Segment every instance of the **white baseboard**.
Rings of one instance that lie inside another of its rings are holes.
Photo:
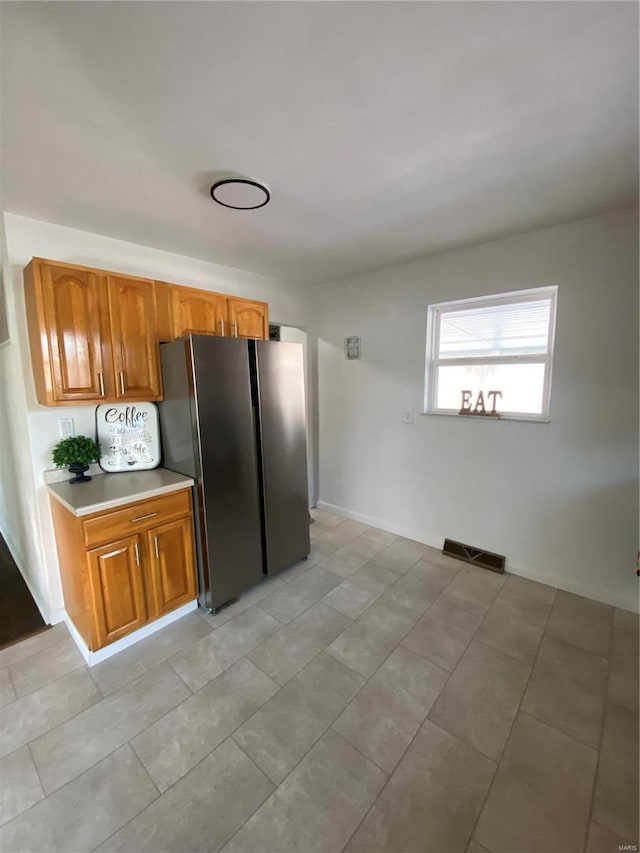
[[[50,625],[54,625],[59,623],[65,621],[66,615],[66,611],[64,607],[60,607],[55,609],[50,612],[49,621]]]
[[[64,613],[64,620],[71,635],[88,665],[93,666],[111,657],[181,618],[198,608],[198,601],[194,600],[119,640],[95,652],[90,650],[67,613]]]
[[[614,592],[579,583],[542,573],[532,569],[515,565],[509,561],[507,571],[512,574],[547,585],[622,609],[637,613],[639,608],[638,601],[632,602]],[[388,532],[411,539],[441,550],[443,545],[444,537],[438,540],[426,538],[412,530],[389,524],[383,520],[347,509],[324,501],[318,501],[317,505],[319,509],[325,510]]]

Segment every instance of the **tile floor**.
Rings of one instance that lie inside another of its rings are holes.
[[[108,661],[88,670],[62,625],[0,652],[1,728],[0,739],[0,849],[4,851],[215,851],[321,851],[440,853],[617,853],[620,845],[638,843],[638,616],[513,576],[499,576],[444,557],[437,550],[317,510],[310,559],[258,587],[215,616],[194,613]]]

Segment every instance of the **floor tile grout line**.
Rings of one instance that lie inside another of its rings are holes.
[[[458,664],[464,655],[468,646],[473,638],[474,634],[469,640],[469,642],[465,648],[465,652],[463,652],[458,662],[454,668],[449,673],[447,678],[437,696],[432,704],[430,709],[428,710],[415,733],[409,742],[406,747],[391,773],[388,773],[388,778],[386,782],[378,793],[378,794],[373,801],[368,809],[363,816],[361,820],[355,828],[353,832],[349,837],[346,843],[341,849],[342,851],[345,850],[364,822],[369,814],[375,806],[376,803],[383,793],[387,787],[393,775],[408,752],[423,726],[425,721],[428,720],[429,714],[431,710],[437,701],[437,700],[442,694],[446,688],[458,665]],[[426,658],[422,655],[418,655],[425,660],[434,665],[438,666],[436,663]],[[394,650],[394,651],[399,647],[400,647],[403,641],[407,635],[404,636],[399,642]],[[425,614],[429,610],[432,605],[437,601],[437,597],[429,606],[425,611]],[[447,732],[448,735],[455,737],[457,740],[461,740],[457,736],[450,734],[452,733]],[[434,725],[438,728],[442,728],[431,721],[429,721],[431,725]],[[456,573],[449,583],[451,583],[457,574]],[[443,592],[447,588],[449,584],[441,591]],[[480,625],[475,631],[479,630]],[[417,652],[413,652],[414,654],[418,654]],[[372,675],[369,680],[374,677]],[[376,673],[381,668],[379,667]],[[417,622],[413,624],[415,628],[415,625]],[[442,666],[438,668],[443,669]],[[496,766],[496,773],[497,771],[497,764]],[[421,617],[417,620],[420,621]],[[362,690],[366,685],[363,686]],[[384,660],[386,661],[388,658]],[[476,752],[479,750],[475,750]],[[412,650],[407,650],[410,651]],[[445,671],[447,670],[442,670]],[[485,757],[487,756],[482,756]],[[490,760],[492,759],[487,759]],[[495,763],[497,762],[492,762]]]
[[[10,667],[6,667],[7,675],[9,679],[10,685],[14,693],[15,697],[12,701],[2,706],[4,708],[11,704],[19,698],[13,678]]]
[[[503,759],[513,732],[514,726],[519,714],[522,713],[522,703],[527,692],[536,663],[538,659],[540,650],[551,616],[553,608],[553,602],[549,609],[543,630],[540,637],[533,662],[530,666],[530,671],[519,701],[518,706],[514,715],[498,761],[496,763],[496,769],[480,808],[468,840],[467,845],[473,838],[499,773]]]
[[[165,663],[169,665],[173,669],[169,662],[169,658],[185,650],[194,643],[189,643],[188,645],[180,648],[176,651],[172,651],[165,657],[159,659],[143,669],[131,678],[120,683],[116,687],[105,693],[103,687],[102,689],[93,677],[94,682],[105,699],[112,696],[119,690],[129,685],[134,681],[151,671],[155,667]],[[196,643],[198,639],[204,639],[204,636],[192,641]],[[90,666],[88,674],[92,675]],[[187,688],[186,682],[183,682]],[[180,680],[183,681],[182,677]]]
[[[347,708],[360,692],[364,688],[377,672],[383,664],[382,664],[376,670],[365,682],[358,690],[352,699],[351,699],[344,705],[333,719],[329,723],[323,730],[321,733],[314,741],[305,752],[303,756],[299,760],[279,783],[276,783],[263,769],[259,768],[264,775],[266,775],[269,780],[275,785],[275,789],[271,792],[270,796],[274,795],[280,787],[286,780],[299,766],[318,743],[325,735],[331,728],[335,732],[335,729],[332,728],[334,724],[339,717],[344,711]],[[356,747],[346,738],[338,732],[336,732],[339,736],[345,740],[369,761],[381,770],[382,770],[378,765],[366,756]],[[239,748],[248,755],[239,743],[235,739],[233,736],[238,730],[241,726],[239,726],[230,736],[234,741]],[[340,663],[352,672],[356,672],[345,664],[340,661],[336,662]],[[326,647],[320,651],[314,658],[319,656],[322,652],[326,652]],[[383,770],[384,773],[390,778],[390,774]],[[241,828],[239,828],[232,838],[239,832]],[[365,677],[360,673],[355,673],[361,676],[359,677]],[[244,722],[247,722],[252,718],[250,717]],[[258,713],[259,709],[254,713]],[[250,818],[247,819],[246,823]],[[247,756],[250,758],[252,756]],[[386,786],[386,781],[384,787]],[[393,651],[395,651],[395,647],[394,649]],[[256,764],[256,766],[260,766]],[[385,660],[386,663],[386,657]],[[278,694],[273,694],[276,695]],[[272,698],[274,697],[269,697]],[[227,839],[230,840],[232,839]],[[229,842],[224,842],[227,843]]]
[[[66,636],[43,648],[36,651],[3,666],[0,663],[0,668],[7,669],[22,663],[37,655],[42,654],[51,650],[67,640],[72,638],[67,628],[67,634]],[[23,640],[19,640],[15,643],[0,650],[0,660],[1,658],[1,652],[18,645],[22,642],[27,642],[33,637],[28,637]],[[45,630],[34,636],[40,636],[40,634],[47,634]],[[54,629],[56,625],[50,627]],[[56,623],[60,625],[64,623]]]
[[[100,687],[91,671],[92,668],[87,665],[86,667],[87,673],[99,694],[104,700],[109,694],[105,694],[103,690]]]
[[[23,694],[18,693],[13,675],[9,668],[9,672],[16,695],[16,701],[19,699],[23,699],[31,695],[41,689],[60,680],[62,678],[71,673],[83,668],[88,671],[91,669],[83,658],[81,661],[65,672],[29,691]]]
[[[360,747],[352,742],[346,735],[334,728],[335,724],[339,718],[354,700],[351,701],[323,734],[323,736],[330,730],[342,739],[353,749],[368,762],[385,774],[386,778],[385,783],[388,781],[402,759],[404,752],[402,755],[394,766],[393,770],[389,771],[380,766],[373,758],[364,753]]]
[[[24,815],[37,804],[47,799],[47,795],[41,780],[39,772],[30,749],[29,744],[26,744],[22,747],[17,748],[20,749],[26,748],[35,771],[39,786],[43,795],[39,800],[13,815],[10,819],[6,820],[0,819],[0,828],[7,826],[14,820]],[[13,752],[6,755],[5,758],[13,754]],[[16,753],[18,750],[14,750]]]
[[[0,760],[5,757],[11,754],[23,746],[32,744],[41,737],[54,731],[66,723],[93,707],[94,707],[109,697],[103,697],[99,690],[98,692],[98,696],[96,700],[67,718],[32,738],[21,743],[20,746],[16,747],[4,755],[0,755]],[[66,676],[62,676],[58,679],[48,684],[56,683]],[[9,704],[2,709],[3,712],[11,706]],[[27,694],[31,696],[35,694]],[[70,672],[65,675],[71,674]],[[47,688],[49,685],[45,685]]]
[[[189,690],[191,695],[195,695],[198,691],[194,691],[186,682],[181,676],[171,663],[169,658],[168,658],[161,662],[166,664],[176,676],[183,685]],[[219,673],[219,675],[212,679],[200,688],[201,689],[212,681],[213,681],[223,673]],[[150,669],[145,672],[151,671]],[[129,682],[129,684],[131,683],[133,682]],[[189,698],[191,697],[187,697],[187,699]],[[114,694],[109,694],[112,695]]]
[[[262,807],[277,791],[280,785],[275,783],[241,746],[230,734],[226,740],[231,740],[234,744],[267,780],[274,787],[247,817],[238,828],[231,833],[223,842],[210,849],[210,853],[220,850],[230,842]]]
[[[590,804],[587,820],[586,830],[583,850],[586,850],[586,846],[588,842],[590,827],[593,820],[593,813],[595,802],[596,789],[601,758],[607,707],[609,700],[609,691],[611,679],[611,662],[613,654],[613,643],[615,631],[615,610],[612,614],[609,641],[609,654],[607,658],[607,673],[603,701],[602,714],[597,752],[597,757],[591,793]]]
[[[137,738],[166,717],[182,705],[214,682],[218,680],[234,666],[244,660],[259,668],[244,655],[244,656],[236,661],[196,691],[176,705],[156,720],[151,723],[127,741],[127,744],[131,746],[138,758],[145,768],[146,772],[151,776],[150,772],[147,769],[143,759],[139,754],[133,742]],[[209,755],[223,743],[227,740],[241,727],[274,696],[282,689],[275,680],[261,670],[260,671],[279,688],[273,694],[265,699],[252,714],[240,723],[231,731],[226,735],[224,739],[214,746],[191,767],[170,785],[166,790],[170,790],[174,786],[197,766]],[[161,791],[160,795],[166,793],[166,791]],[[158,787],[152,777],[155,787]]]
[[[457,663],[454,670],[457,670],[472,642],[479,643],[492,652],[504,656],[529,668],[529,672],[508,733],[503,746],[498,757],[494,758],[485,754],[476,746],[471,741],[459,734],[456,734],[446,729],[444,725],[435,723],[435,721],[429,720],[440,726],[443,730],[456,737],[461,741],[471,747],[477,752],[492,761],[496,764],[496,772],[500,764],[517,715],[522,711],[522,702],[526,693],[534,668],[540,646],[544,637],[544,627],[539,638],[533,662],[531,663],[515,657],[501,649],[493,647],[484,642],[478,636],[479,633],[492,608],[490,607],[487,611],[482,621],[476,630]],[[551,609],[550,607],[545,622],[545,626],[550,618]],[[533,713],[529,712],[530,716],[537,718]]]
[[[6,826],[13,820],[19,817],[24,818],[33,809],[41,803],[63,790],[79,779],[86,773],[95,768],[98,764],[114,755],[118,751],[126,746],[130,746],[145,773],[149,778],[157,792],[158,790],[157,786],[151,777],[150,777],[146,768],[129,742],[125,742],[96,762],[48,794],[47,794],[41,779],[39,771],[35,762],[29,745],[27,745],[40,785],[45,796],[24,810],[2,825]],[[134,816],[135,817],[149,805],[157,800],[160,795],[158,791],[158,795]],[[115,833],[111,833],[108,837],[102,840],[96,847],[104,843],[104,842]]]
[[[71,778],[47,794],[43,784],[46,797],[50,796],[63,788],[68,784],[76,779],[88,770],[94,767],[103,760],[110,756],[124,745],[130,744],[133,739],[146,730],[157,721],[153,721],[127,740],[119,744],[102,757],[98,759]],[[108,696],[100,698],[97,702],[93,703],[72,716],[27,742],[29,748],[38,739],[54,731],[79,716],[113,697],[118,690]],[[190,697],[186,697],[182,701],[158,718],[160,719],[183,702]],[[152,668],[138,677],[138,679],[148,674],[156,667]],[[163,662],[156,665],[158,667],[162,666],[167,662]],[[123,687],[128,687],[134,682],[130,682]],[[37,771],[37,766],[34,758],[34,763]]]
[[[548,633],[545,628],[545,636],[566,644],[579,651],[602,659],[609,663],[610,655],[603,655],[593,651],[583,646],[581,646],[569,640],[551,633]]]
[[[330,722],[318,737],[311,745],[308,749],[304,754],[284,778],[277,784],[272,778],[268,776],[265,771],[259,768],[270,780],[276,787],[272,793],[273,794],[295,770],[306,757],[309,753],[331,728],[334,731],[336,731],[333,727],[334,724],[344,711],[351,703],[356,697],[366,686],[388,659],[396,650],[400,645],[402,641],[406,636],[410,630],[412,630],[413,624],[398,642],[394,648],[384,660],[371,675],[365,681],[361,686],[353,697],[347,702]],[[259,712],[260,708],[259,708],[246,720],[241,724],[229,735],[234,741],[238,747],[242,749],[241,745],[239,744],[233,736],[238,730],[240,728],[246,723],[250,721],[250,720],[255,714]],[[341,661],[336,658],[333,659],[349,670],[363,678],[365,677],[360,673],[350,667],[345,663]],[[327,653],[328,646],[325,646],[305,665],[302,669],[303,669],[307,666],[321,654],[324,652]],[[338,732],[335,732],[338,734],[344,739],[361,754],[365,755],[346,738]],[[390,778],[390,774],[383,770],[373,761],[366,756],[363,756],[381,770]],[[272,697],[269,697],[269,699],[259,707],[263,708]],[[295,676],[286,683],[290,683],[297,676]],[[385,781],[385,785],[383,788],[387,786]],[[241,830],[239,829],[236,831],[238,832]],[[354,624],[355,620],[351,623]],[[280,690],[284,688],[280,687]],[[244,748],[242,751],[245,752]],[[278,694],[276,693],[274,696]],[[333,657],[333,655],[330,656]],[[249,820],[249,818],[246,819]],[[415,621],[414,624],[415,626]],[[343,633],[345,632],[340,632]]]
[[[401,762],[409,750],[415,739],[418,735],[433,706],[434,706],[437,700],[446,688],[449,681],[457,668],[458,663],[450,672],[440,691],[418,727],[414,735],[411,739],[394,767],[393,771],[391,773],[383,772],[387,773],[387,780],[378,793],[350,836],[341,850],[344,850],[349,844],[369,814],[375,806],[376,803],[383,793]],[[390,654],[385,660],[368,679],[358,692],[359,693],[363,690],[388,659],[401,645],[411,631],[423,617],[453,581],[459,572],[456,572],[434,600],[431,601],[423,613],[413,624],[413,625],[396,645],[392,652]],[[417,560],[405,574],[398,577],[398,580],[393,583],[388,589],[392,588],[395,584],[411,570],[420,560]],[[415,652],[411,653],[416,654],[424,660],[433,665],[439,666],[436,663]],[[469,642],[465,648],[466,649],[475,635],[475,632],[469,640]],[[331,725],[332,727],[340,715],[338,715]],[[437,667],[445,672],[447,671],[441,667]],[[346,739],[350,744],[351,742],[347,737]],[[463,652],[460,658],[461,659],[465,652]],[[480,625],[475,631],[479,630]],[[356,697],[350,701],[353,702]],[[432,725],[436,725],[435,723],[431,723]],[[376,764],[375,766],[380,766]]]
[[[185,684],[186,687],[191,691],[191,695],[186,697],[180,702],[176,705],[171,708],[155,720],[151,722],[146,726],[138,732],[131,737],[126,743],[130,745],[136,754],[146,770],[146,766],[142,758],[138,753],[133,742],[136,739],[141,735],[146,732],[152,727],[168,716],[172,713],[179,707],[192,698],[219,679],[226,673],[234,666],[239,663],[243,660],[246,660],[259,669],[255,663],[254,665],[252,660],[251,662],[247,656],[247,654],[251,652],[246,652],[242,657],[235,661],[213,678],[200,687],[197,691],[193,691]],[[264,702],[258,707],[254,713],[266,704],[272,697],[277,694],[282,687],[270,676],[266,673],[260,670],[264,675],[278,687],[278,690],[271,696],[264,700]],[[179,780],[185,776],[202,760],[221,744],[217,744],[204,756],[191,768],[172,784],[167,790],[175,785]],[[231,732],[227,736],[225,740],[229,738],[239,728],[247,721],[250,717],[241,723]],[[174,673],[172,665],[167,661],[162,662],[168,664]],[[179,677],[177,671],[175,674]],[[184,683],[181,678],[180,679],[181,682]],[[158,664],[159,666],[163,664]],[[121,748],[117,747],[116,749]]]
[[[156,802],[162,795],[141,759],[130,742],[124,745],[129,746],[147,776],[158,793],[157,796],[143,807],[134,815],[115,831],[110,833],[97,844],[90,848],[90,853],[92,853],[107,842],[139,816],[148,808]]]

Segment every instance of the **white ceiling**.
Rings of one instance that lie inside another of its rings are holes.
[[[138,2],[6,2],[2,4],[3,104],[3,209],[13,212],[286,279],[317,283],[452,247],[636,202],[638,178],[638,5],[632,2]],[[232,172],[266,182],[273,201],[264,209],[240,212],[217,207],[207,194],[214,177]]]

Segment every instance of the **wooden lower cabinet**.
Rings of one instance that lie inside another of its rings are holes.
[[[153,618],[158,618],[196,598],[195,571],[185,572],[184,565],[194,565],[193,538],[191,519],[179,519],[154,528],[147,533],[147,551],[150,557],[151,581],[153,592]]]
[[[190,490],[186,489],[163,496],[124,505],[113,510],[77,517],[53,496],[51,502],[66,610],[91,651],[96,651],[195,599],[197,595],[193,522]]]
[[[103,547],[88,552],[88,563],[98,648],[102,647],[140,628],[148,621],[144,587],[140,559],[140,544],[138,536],[120,540]]]

